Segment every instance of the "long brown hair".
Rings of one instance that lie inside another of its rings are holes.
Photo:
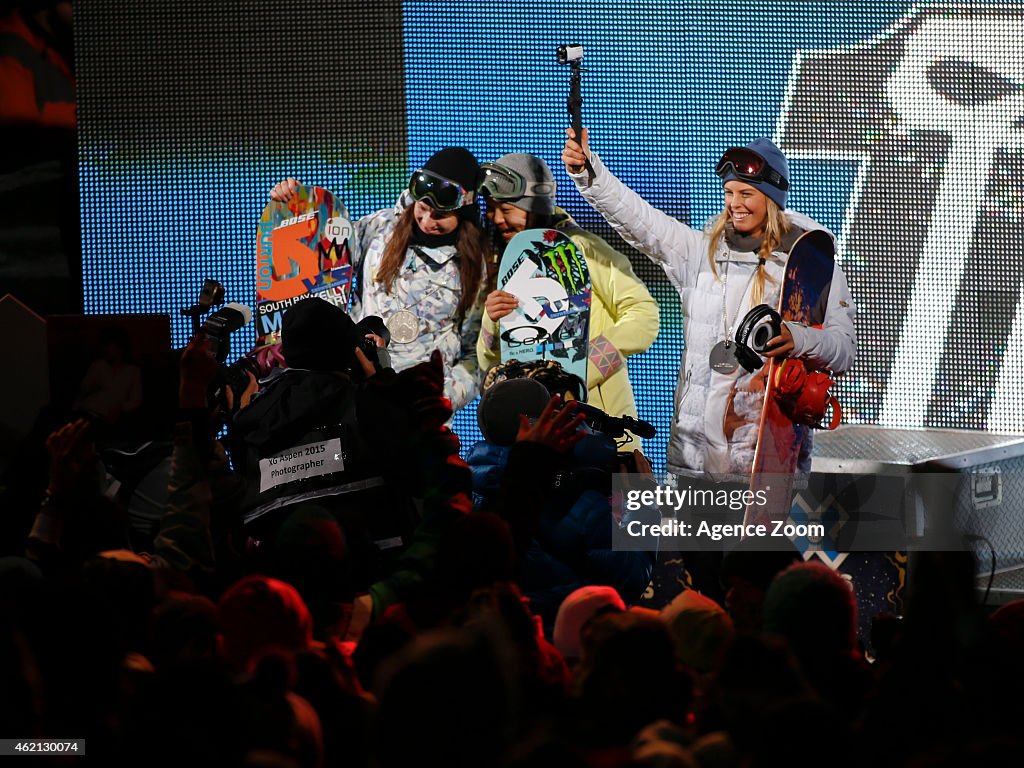
[[[752,307],[763,303],[766,282],[778,283],[768,273],[764,264],[781,245],[783,237],[792,229],[792,224],[775,202],[766,196],[767,212],[764,232],[759,250],[760,261],[753,287],[751,301]],[[723,208],[722,212],[714,219],[709,234],[708,256],[710,267],[717,280],[719,278],[715,258],[726,227],[730,220],[727,208]]]
[[[481,280],[484,258],[484,246],[482,233],[478,224],[469,219],[460,218],[457,231],[456,249],[459,263],[461,293],[456,312],[457,320],[460,324],[481,294]],[[414,206],[410,204],[401,215],[385,246],[374,281],[383,284],[385,292],[390,294],[395,280],[404,264],[407,251],[411,243],[414,220]]]

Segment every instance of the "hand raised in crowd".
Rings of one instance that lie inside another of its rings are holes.
[[[228,410],[232,412],[246,408],[251,401],[253,396],[259,391],[259,383],[255,375],[250,371],[246,371],[247,384],[244,390],[239,394],[238,399],[239,400],[237,410],[234,403],[235,398],[234,389],[230,386],[226,386],[224,391],[226,403]]]
[[[199,334],[192,338],[182,353],[180,364],[179,403],[180,408],[197,409],[209,407],[207,394],[217,372],[218,364],[210,348],[210,339],[204,334]],[[259,389],[259,383],[252,371],[245,371],[247,383],[242,392],[238,394],[238,408],[235,407],[235,390],[230,386],[225,386],[224,391],[225,404],[230,412],[245,408]]]
[[[428,360],[397,373],[390,369],[377,370],[361,349],[356,348],[355,356],[368,381],[378,385],[381,391],[386,391],[389,401],[411,411],[410,416],[417,428],[430,430],[442,427],[453,416],[450,400],[444,396],[445,371],[442,353],[436,349]]]
[[[615,471],[619,476],[618,482],[623,491],[653,489],[655,478],[652,465],[640,449],[635,449],[630,453],[621,453],[617,455],[618,461]],[[618,514],[621,518],[621,508]]]
[[[368,379],[378,373],[378,370],[365,354],[360,347],[354,347],[354,355],[365,377]]]
[[[617,472],[625,474],[637,474],[652,478],[654,477],[653,467],[647,457],[638,449],[634,449],[631,454],[618,454],[621,456],[632,456],[633,467],[627,467],[625,462],[620,462],[617,468]]]
[[[560,453],[567,452],[584,437],[584,433],[578,429],[585,419],[584,413],[575,414],[575,405],[572,401],[562,406],[563,398],[559,395],[554,395],[532,427],[526,414],[520,414],[520,424],[516,439],[517,442],[535,442],[543,444]]]
[[[494,290],[486,297],[485,304],[485,310],[490,320],[496,322],[513,312],[519,305],[518,299],[510,293],[500,290]]]
[[[269,195],[271,200],[281,202],[288,202],[294,195],[297,189],[301,184],[296,178],[290,177],[275,185],[270,191]]]
[[[45,445],[50,458],[50,468],[48,492],[53,497],[76,493],[82,490],[82,481],[88,477],[96,460],[96,448],[90,434],[91,423],[82,417],[65,425],[49,435]]]
[[[566,129],[567,138],[561,158],[569,173],[580,173],[585,167],[586,160],[590,157],[588,128],[582,128],[582,147],[571,127]]]
[[[179,406],[183,408],[207,408],[207,390],[216,373],[218,364],[211,350],[209,337],[201,333],[193,337],[182,352],[180,360]]]

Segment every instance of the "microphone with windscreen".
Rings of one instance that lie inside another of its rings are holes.
[[[639,437],[647,439],[653,438],[656,434],[656,428],[648,422],[625,415],[618,417],[613,417],[597,407],[581,402],[576,402],[576,412],[584,414],[586,423],[597,432],[601,432],[611,438],[620,438],[627,431]]]

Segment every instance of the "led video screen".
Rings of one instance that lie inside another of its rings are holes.
[[[176,311],[192,303],[205,277],[223,281],[230,300],[251,303],[255,292],[255,232],[269,186],[288,175],[333,190],[357,217],[394,203],[413,169],[441,146],[464,145],[485,161],[513,151],[545,157],[556,173],[559,206],[628,255],[661,307],[661,335],[649,351],[628,360],[639,411],[660,433],[644,445],[656,468],[662,468],[683,337],[678,299],[659,268],[626,246],[581,198],[559,164],[570,74],[554,60],[559,43],[584,45],[583,114],[596,150],[612,170],[653,204],[697,228],[722,209],[722,192],[713,168],[724,147],[772,137],[791,160],[791,205],[834,232],[858,309],[859,354],[854,369],[841,379],[840,396],[848,423],[1024,432],[1024,319],[1021,257],[1024,97],[1024,3],[804,2],[549,2],[493,3],[432,0],[367,4],[325,2],[207,3],[163,0],[127,6],[107,0],[84,0],[76,5],[76,63],[79,82],[80,154],[87,309],[92,312],[166,312],[173,315],[175,342],[184,343],[189,325]],[[473,405],[456,415],[455,428],[466,445],[478,438]]]

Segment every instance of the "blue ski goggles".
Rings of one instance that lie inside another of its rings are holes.
[[[482,180],[478,188],[479,193],[497,200],[515,200],[525,197],[546,197],[553,198],[555,194],[555,182],[533,181],[528,181],[518,172],[505,166],[492,162],[486,162],[481,165],[482,175]]]
[[[466,190],[454,181],[425,170],[417,170],[412,176],[408,188],[412,198],[416,201],[422,200],[437,210],[444,211],[453,211],[475,202],[476,196],[475,190]]]
[[[731,147],[726,150],[716,167],[715,172],[719,177],[724,179],[731,171],[740,179],[755,182],[764,181],[781,190],[788,190],[790,185],[788,181],[780,174],[769,166],[765,159],[758,153],[744,147]]]

